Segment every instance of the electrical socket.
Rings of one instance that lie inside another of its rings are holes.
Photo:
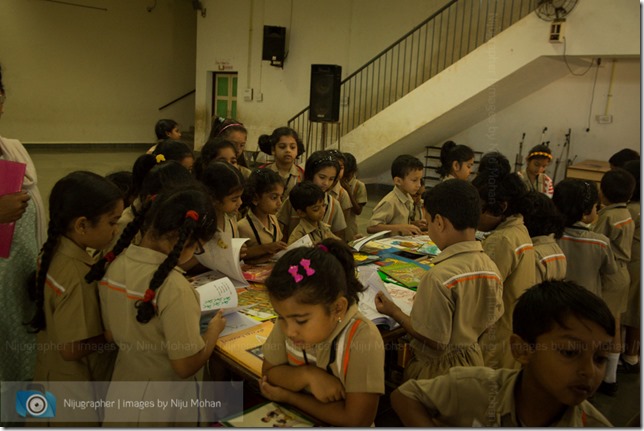
[[[611,124],[613,120],[613,119],[612,115],[596,115],[596,121],[600,124]]]
[[[263,100],[263,93],[259,92],[258,92],[256,96],[256,102],[262,102]]]
[[[252,101],[253,99],[253,89],[251,88],[246,88],[248,89],[244,90],[244,97],[243,95],[244,101]]]

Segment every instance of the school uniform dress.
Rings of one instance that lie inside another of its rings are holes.
[[[544,173],[538,175],[535,182],[530,181],[529,177],[525,169],[519,172],[519,175],[530,192],[531,191],[536,191],[544,194],[551,198],[554,193],[554,188],[552,179]]]
[[[132,203],[131,205],[124,209],[117,223],[117,231],[109,245],[104,250],[112,250],[118,241],[123,232],[127,225],[135,219],[136,214],[141,210],[142,204],[138,196]],[[139,230],[130,243],[138,244],[143,236]]]
[[[625,202],[606,206],[599,211],[597,221],[590,227],[593,231],[608,236],[618,269],[616,273],[607,275],[602,279],[605,301],[615,316],[618,316],[625,311],[630,283],[630,277],[627,266],[631,258],[631,250],[635,228],[635,224]]]
[[[555,240],[553,233],[549,235],[537,236],[531,238],[533,244],[536,257],[536,277],[535,284],[546,280],[555,279],[559,280],[566,278],[567,261],[565,255]]]
[[[512,356],[510,349],[509,338],[512,333],[512,315],[516,301],[524,291],[535,284],[536,274],[536,258],[533,245],[521,215],[516,215],[509,217],[497,226],[492,232],[482,243],[483,249],[497,266],[503,280],[503,291],[504,313],[497,323],[487,330],[480,341],[484,357],[485,365],[494,368],[517,368],[519,365]]]
[[[77,360],[71,361],[64,360],[57,347],[59,344],[77,342],[105,334],[105,329],[103,325],[96,282],[86,284],[84,277],[95,261],[87,252],[65,237],[61,236],[48,270],[44,290],[44,308],[46,323],[46,328],[37,334],[38,351],[33,381],[46,382],[73,381],[77,382],[110,381],[116,352],[108,343],[103,351],[92,353]],[[89,409],[83,411],[67,409],[62,405],[58,405],[55,424],[59,426],[78,426],[79,422],[71,422],[71,418],[84,421],[83,426],[95,426],[99,424],[101,412]],[[91,385],[75,384],[65,388],[69,392],[61,394],[59,389],[55,395],[60,399],[95,400],[102,398],[103,394],[97,393]]]
[[[519,427],[524,425],[517,419],[515,397],[515,389],[520,383],[522,372],[518,370],[501,369],[495,370],[484,367],[455,367],[445,375],[429,380],[410,380],[399,387],[400,392],[404,395],[420,402],[430,413],[434,420],[442,426],[463,427]],[[588,401],[584,401],[578,405],[567,408],[559,421],[548,425],[554,427],[611,427],[611,423]]]
[[[410,315],[412,326],[420,335],[447,346],[446,350],[436,350],[415,338],[410,343],[414,356],[404,370],[404,379],[423,379],[432,378],[445,373],[453,366],[483,366],[483,357],[478,341],[482,333],[499,319],[503,314],[503,284],[497,266],[484,252],[479,241],[463,241],[445,248],[433,261],[434,267],[421,278]]]
[[[327,193],[325,193],[324,202],[326,205],[325,213],[322,221],[329,224],[332,232],[338,232],[343,230],[347,227],[344,215],[341,209],[340,203],[334,198]],[[278,213],[277,217],[285,237],[289,237],[299,223],[300,219],[296,211],[292,206],[288,198],[283,204]]]
[[[293,163],[290,170],[287,175],[283,176],[275,163],[271,163],[260,166],[260,168],[267,168],[273,171],[278,173],[282,178],[284,186],[284,192],[282,195],[282,201],[284,202],[289,195],[293,187],[304,180],[304,170],[300,166]]]
[[[392,191],[383,197],[373,210],[371,218],[369,222],[369,226],[375,226],[381,224],[391,225],[396,224],[410,224],[410,216],[413,211],[413,199],[408,193],[404,192],[395,186]],[[392,232],[392,234],[401,234],[401,232]]]
[[[572,226],[565,228],[563,235],[557,242],[567,258],[567,266],[566,279],[575,282],[600,297],[605,298],[602,284],[603,274],[614,274],[617,270],[617,265],[612,252],[609,239],[604,235],[590,231],[589,226],[581,222],[577,222]]]
[[[162,382],[183,381],[184,385],[176,385],[173,389],[172,398],[198,400],[200,373],[186,379],[181,379],[172,368],[170,361],[189,357],[201,351],[205,346],[199,327],[200,314],[199,295],[183,275],[183,271],[177,267],[169,273],[163,284],[157,290],[153,302],[157,313],[148,323],[142,324],[136,320],[137,312],[135,302],[142,299],[154,273],[167,256],[151,249],[131,245],[109,266],[104,278],[100,283],[100,297],[106,329],[110,331],[119,349],[112,378],[113,382],[137,381],[147,383],[132,385],[111,385],[107,395],[107,400],[155,401],[161,393],[166,393],[167,387]],[[179,422],[186,426],[197,426],[198,416],[196,407],[181,409],[143,409],[138,412],[115,410],[106,416],[105,422],[113,426],[146,426],[157,427],[170,425]]]
[[[622,317],[622,324],[638,328],[640,327],[640,317],[641,313],[640,300],[640,275],[641,263],[640,220],[640,202],[633,202],[629,202],[627,206],[635,225],[633,240],[631,251],[631,259],[627,266],[630,277],[630,283],[626,311]]]
[[[330,226],[322,221],[318,222],[317,225],[312,224],[311,222],[305,219],[300,219],[299,223],[289,237],[288,244],[290,245],[304,236],[309,235],[313,244],[317,244],[328,238],[337,239],[341,239],[332,233]]]
[[[282,233],[276,216],[271,214],[268,215],[269,221],[269,227],[266,227],[255,215],[250,209],[245,217],[238,221],[239,238],[250,238],[246,243],[248,247],[273,243],[282,240]]]
[[[266,361],[272,365],[280,365],[287,364],[292,366],[313,365],[326,370],[340,380],[347,393],[373,393],[384,394],[385,390],[384,377],[384,344],[379,331],[375,325],[358,311],[358,307],[355,303],[348,309],[344,318],[337,326],[328,339],[307,349],[303,349],[293,344],[285,335],[280,324],[276,324],[263,346],[263,354]]]
[[[349,184],[350,193],[354,196],[354,200],[360,205],[365,205],[368,201],[367,193],[365,184],[355,177],[353,177]],[[358,216],[352,211],[348,211],[345,215],[345,219],[347,226],[345,232],[345,241],[352,241],[359,232],[358,229],[357,220]]]

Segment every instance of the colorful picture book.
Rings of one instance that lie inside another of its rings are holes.
[[[224,355],[242,366],[260,378],[263,359],[262,347],[273,328],[274,324],[269,320],[260,324],[226,336],[219,337],[216,343],[216,349]]]
[[[411,309],[415,292],[409,289],[389,283],[384,283],[375,268],[360,268],[359,275],[359,280],[367,289],[359,294],[359,299],[358,306],[361,313],[375,324],[388,330],[396,329],[399,325],[392,317],[379,313],[375,305],[376,296],[378,292],[382,292],[390,300],[400,307],[403,312],[408,315],[411,313]]]
[[[26,168],[26,164],[7,160],[0,160],[0,195],[15,193],[21,191]],[[15,227],[15,222],[10,223],[0,223],[0,258],[9,258]]]
[[[350,245],[354,250],[359,252],[364,246],[368,243],[384,236],[391,232],[390,230],[385,230],[370,235],[366,237],[357,239],[358,240],[353,241]]]
[[[253,407],[237,415],[228,418],[220,423],[226,427],[250,427],[254,428],[269,427],[310,427],[314,426],[313,420],[305,415],[294,410],[278,404],[274,402],[266,402]]]
[[[270,301],[266,290],[246,290],[238,293],[238,305],[245,307],[242,311],[245,314],[258,321],[264,321],[273,319],[277,317]]]
[[[255,265],[243,264],[241,266],[242,272],[245,279],[250,282],[259,283],[265,283],[266,280],[271,273],[275,263],[267,263],[265,264],[259,264]]]
[[[401,258],[385,266],[381,266],[378,271],[380,271],[398,282],[404,286],[411,289],[416,289],[422,276],[431,268],[427,265],[421,264],[413,260]]]

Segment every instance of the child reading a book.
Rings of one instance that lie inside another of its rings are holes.
[[[336,149],[331,149],[327,152],[336,158],[339,164],[340,168],[339,172],[335,180],[335,182],[328,191],[331,197],[335,198],[339,202],[346,222],[348,214],[351,213],[352,201],[348,191],[344,188],[342,184],[345,174],[346,159],[345,154]]]
[[[357,216],[362,214],[363,207],[367,204],[368,200],[366,187],[364,183],[356,178],[358,170],[356,159],[351,153],[345,152],[345,165],[344,174],[341,183],[342,187],[347,191],[352,205],[351,210],[345,214],[345,219],[347,226],[345,232],[345,239],[347,242],[352,241],[359,235],[357,223]]]
[[[155,401],[160,392],[165,393],[164,382],[178,382],[173,387],[173,399],[198,400],[197,386],[202,368],[212,354],[217,339],[226,324],[221,311],[212,318],[204,334],[200,335],[199,321],[201,313],[198,294],[176,266],[188,261],[195,253],[203,252],[202,244],[210,240],[216,232],[215,212],[210,197],[198,187],[158,196],[146,215],[144,235],[140,245],[131,245],[110,264],[100,286],[101,309],[108,339],[113,339],[120,348],[111,382],[145,380],[145,387],[111,384],[106,400],[133,399],[143,402]],[[195,408],[180,412],[172,407],[165,409],[143,409],[131,418],[116,409],[109,410],[104,422],[125,426],[124,422],[129,422],[131,426],[161,426],[174,424],[179,413],[185,425],[197,426],[198,416]],[[181,385],[181,381],[194,382],[189,385]]]
[[[325,194],[319,187],[310,181],[304,181],[295,186],[291,192],[289,197],[289,201],[299,217],[299,223],[290,235],[288,244],[290,245],[304,236],[309,235],[313,243],[316,244],[328,238],[340,239],[332,233],[329,225],[323,221],[326,205],[324,201]]]
[[[110,243],[116,232],[116,223],[123,210],[123,202],[120,190],[108,180],[92,172],[76,171],[65,176],[54,185],[50,195],[48,237],[42,248],[34,291],[36,314],[29,324],[38,334],[38,342],[34,381],[74,381],[79,399],[94,400],[95,394],[79,382],[110,381],[114,357],[112,349],[106,348],[106,332],[101,317],[96,282],[87,283],[83,278],[95,260],[86,249],[102,250]],[[99,426],[99,411],[91,409],[83,412],[71,412],[60,406],[55,423],[60,426],[73,426],[64,422],[79,419],[78,414],[83,418],[86,426]]]
[[[491,232],[482,243],[484,251],[489,255],[499,269],[503,282],[503,290],[504,314],[494,327],[487,331],[479,341],[482,347],[485,365],[494,368],[512,368],[518,366],[510,351],[509,338],[512,332],[512,311],[517,300],[521,293],[535,284],[536,259],[533,245],[520,213],[527,190],[518,175],[510,172],[510,164],[506,157],[496,151],[483,156],[486,160],[486,169],[475,177],[472,183],[478,190],[482,205],[482,212],[478,228],[482,232]]]
[[[421,185],[424,168],[423,164],[416,157],[409,155],[399,155],[393,162],[391,166],[391,173],[395,188],[379,202],[374,209],[367,230],[370,234],[385,230],[389,230],[400,235],[415,235],[421,233],[421,228],[417,225],[421,221],[412,223],[409,216],[413,210],[413,200],[411,196],[417,192]]]
[[[276,215],[282,204],[281,198],[284,188],[282,179],[279,174],[269,169],[263,168],[252,171],[245,186],[242,199],[249,209],[245,216],[238,223],[239,232],[241,237],[250,239],[247,243],[248,247],[246,257],[257,262],[261,259],[266,260],[279,251],[284,249],[288,246],[282,239],[282,235]]]
[[[414,355],[404,371],[404,379],[428,379],[445,373],[453,366],[483,366],[483,357],[478,341],[482,333],[500,318],[504,309],[502,297],[503,288],[501,276],[495,264],[484,252],[480,242],[475,240],[475,233],[480,217],[480,204],[477,190],[465,180],[451,179],[438,184],[426,193],[424,201],[428,219],[429,236],[442,251],[433,261],[435,266],[422,276],[409,317],[381,292],[376,295],[375,304],[378,311],[394,318],[413,338],[410,344]]]
[[[564,221],[551,199],[544,194],[536,191],[529,191],[525,198],[522,211],[524,222],[533,243],[536,257],[536,282],[540,282],[551,279],[564,279],[566,275],[567,261],[565,255],[556,241],[563,235]]]
[[[278,321],[263,347],[264,358],[263,371],[260,387],[263,395],[272,401],[288,403],[330,425],[355,427],[372,425],[376,415],[380,395],[384,393],[384,344],[377,327],[357,310],[358,293],[365,289],[356,278],[352,253],[346,244],[336,240],[327,239],[315,247],[300,247],[289,251],[277,262],[266,283],[271,302],[278,316]]]
[[[549,147],[543,143],[532,148],[529,152],[526,158],[526,168],[522,171],[519,174],[527,188],[544,194],[551,198],[554,192],[552,179],[544,173],[552,159],[552,153]]]
[[[296,164],[296,160],[304,151],[304,146],[296,131],[288,127],[279,127],[273,131],[271,135],[262,135],[259,137],[258,146],[263,152],[274,157],[274,162],[262,165],[261,168],[268,168],[276,172],[282,177],[284,185],[284,193],[282,197],[283,203],[293,187],[304,179],[304,171],[300,166]]]
[[[607,419],[587,400],[597,390],[606,369],[607,357],[615,327],[615,321],[603,300],[573,282],[550,280],[534,286],[522,294],[514,310],[512,343],[512,354],[522,366],[521,370],[493,369],[482,367],[455,367],[446,375],[429,380],[412,380],[405,383],[391,394],[392,405],[405,426],[422,427],[430,426],[465,427],[479,426],[518,427],[598,427],[611,426]]]

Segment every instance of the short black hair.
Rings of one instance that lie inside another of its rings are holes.
[[[306,160],[304,172],[304,179],[307,180],[312,181],[316,173],[327,167],[332,167],[336,169],[336,177],[339,175],[341,167],[337,157],[327,150],[319,150],[312,153]]]
[[[502,176],[508,175],[511,171],[511,167],[508,159],[501,153],[497,151],[493,151],[484,154],[480,159],[477,175],[483,175],[491,172],[493,175]]]
[[[625,163],[623,167],[628,172],[634,177],[635,181],[635,187],[631,196],[630,201],[640,202],[640,180],[641,176],[640,171],[641,167],[641,163],[639,159],[635,160],[631,160]]]
[[[242,198],[243,203],[242,207],[254,208],[255,206],[252,201],[255,197],[260,198],[264,194],[273,190],[277,184],[284,186],[284,182],[281,176],[275,171],[269,168],[260,168],[252,171],[250,175],[246,181]]]
[[[176,127],[178,127],[178,123],[174,120],[170,119],[162,119],[157,121],[155,125],[155,134],[158,140],[163,140],[168,138],[167,133],[170,133]]]
[[[455,179],[451,179],[440,183],[425,192],[423,198],[426,211],[433,218],[438,214],[448,219],[457,230],[464,230],[468,228],[477,228],[481,213],[481,206],[478,192],[475,187],[465,180]]]
[[[616,167],[622,167],[628,161],[635,160],[639,160],[640,156],[638,152],[634,150],[628,148],[624,148],[611,156],[608,161],[611,166]]]
[[[518,174],[510,172],[501,166],[499,169],[490,168],[482,173],[481,172],[473,179],[472,183],[478,191],[482,204],[482,211],[491,213],[496,216],[511,216],[520,213],[523,206],[523,199],[527,193],[527,188]]]
[[[392,178],[398,177],[403,179],[412,172],[418,170],[423,170],[424,166],[421,161],[417,158],[411,155],[403,154],[405,155],[400,155],[393,160],[391,167],[391,172]]]
[[[553,202],[564,219],[564,226],[571,226],[580,221],[585,214],[590,214],[593,208],[598,202],[598,192],[595,183],[579,179],[564,179],[555,186],[554,193],[552,198]]]
[[[564,225],[564,218],[550,198],[545,194],[535,191],[529,191],[523,199],[523,204],[521,212],[524,218],[524,223],[531,237],[543,236],[553,234],[555,238],[559,238],[563,235]]]
[[[605,330],[608,335],[613,336],[615,332],[615,320],[610,310],[603,299],[572,281],[560,280],[547,280],[528,289],[519,297],[513,312],[513,333],[519,336],[528,343],[535,346],[537,337],[550,331],[555,324],[565,328],[564,319],[570,315],[596,323]]]
[[[319,186],[310,181],[306,180],[296,184],[290,192],[289,199],[292,206],[295,210],[306,211],[306,208],[324,200],[325,194]]]
[[[349,174],[353,174],[357,172],[358,167],[357,166],[357,162],[355,157],[352,153],[346,152],[343,153],[343,154],[345,158],[345,165],[344,169],[345,171],[345,175]]]
[[[618,203],[627,202],[631,199],[635,185],[635,178],[627,171],[622,168],[614,168],[603,175],[600,184],[600,188],[603,196],[611,203]]]

